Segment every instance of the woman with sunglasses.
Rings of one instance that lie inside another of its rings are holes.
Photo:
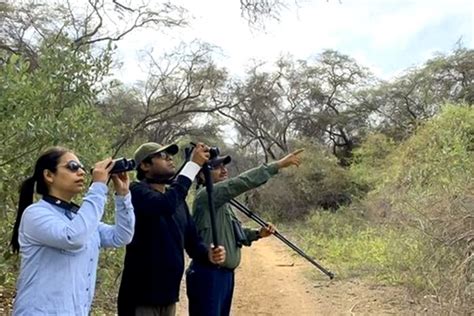
[[[55,147],[43,153],[36,162],[33,175],[24,181],[21,186],[18,210],[11,243],[14,252],[19,252],[21,257],[20,273],[17,283],[17,293],[13,309],[13,315],[88,315],[93,298],[100,247],[118,247],[128,244],[133,236],[135,219],[129,191],[129,180],[126,173],[111,175],[115,191],[115,225],[108,225],[101,222],[108,191],[107,182],[114,163],[111,158],[96,163],[92,172],[92,184],[89,188],[80,207],[70,201],[85,188],[85,171],[75,154],[65,148]],[[33,204],[34,189],[43,198]]]

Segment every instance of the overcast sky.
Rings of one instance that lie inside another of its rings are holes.
[[[283,12],[279,21],[267,21],[265,30],[256,30],[249,27],[246,21],[240,17],[239,0],[179,0],[172,3],[182,3],[194,17],[187,28],[169,30],[164,33],[144,31],[132,33],[124,40],[120,42],[117,56],[123,63],[123,67],[115,73],[122,80],[129,83],[145,78],[143,70],[145,65],[138,66],[143,51],[152,49],[156,55],[170,49],[181,41],[188,42],[197,39],[222,48],[223,55],[219,60],[219,64],[229,69],[233,73],[241,75],[251,59],[273,62],[282,54],[290,54],[300,59],[307,59],[320,53],[325,49],[333,49],[353,57],[361,64],[368,67],[377,75],[385,79],[389,79],[411,66],[420,65],[436,52],[449,53],[460,39],[465,47],[474,48],[474,0],[314,0],[298,1],[299,7],[294,6]]]

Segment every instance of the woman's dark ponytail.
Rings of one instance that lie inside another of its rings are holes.
[[[65,153],[70,152],[68,149],[61,147],[52,147],[47,150],[40,156],[36,162],[33,176],[28,178],[21,184],[17,214],[12,233],[11,245],[13,252],[18,253],[20,248],[19,241],[19,229],[22,216],[26,208],[33,203],[35,188],[37,194],[44,195],[48,194],[48,187],[43,177],[44,170],[49,170],[52,172],[56,172],[58,163],[60,159]]]
[[[26,208],[33,203],[35,184],[36,181],[34,177],[30,177],[25,180],[21,185],[20,189],[19,200],[18,208],[16,218],[13,229],[12,239],[11,240],[11,245],[13,252],[18,253],[19,251],[19,241],[18,241],[20,221],[23,213]]]

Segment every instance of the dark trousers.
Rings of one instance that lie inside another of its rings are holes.
[[[142,306],[136,307],[135,312],[135,316],[175,316],[176,314],[176,304],[169,304],[171,305],[163,306]]]
[[[208,264],[203,264],[193,261],[190,265],[186,272],[186,281],[189,310],[189,316],[226,316],[230,314],[234,285],[234,271],[232,270]]]

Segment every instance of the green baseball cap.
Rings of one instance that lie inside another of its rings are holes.
[[[134,159],[136,163],[137,169],[143,160],[144,160],[148,157],[159,152],[165,151],[170,154],[174,155],[179,151],[179,147],[175,144],[163,145],[156,143],[152,142],[148,142],[143,144],[138,147],[134,154]]]

